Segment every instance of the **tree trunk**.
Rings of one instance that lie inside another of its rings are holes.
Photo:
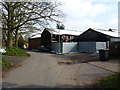
[[[4,29],[2,29],[2,46],[5,46],[6,44],[6,38],[5,40],[6,34]]]
[[[18,30],[16,30],[15,33],[15,47],[18,47]]]
[[[13,30],[10,28],[13,27],[12,24],[12,16],[11,16],[13,12],[10,10],[12,10],[10,5],[12,4],[8,3],[7,2],[8,9],[8,13],[7,26],[8,30],[7,35],[7,45],[8,47],[12,47],[13,45]]]
[[[13,45],[13,39],[12,41],[13,38],[13,34],[12,36],[13,32],[10,30],[8,30],[7,42],[7,46],[12,47]]]

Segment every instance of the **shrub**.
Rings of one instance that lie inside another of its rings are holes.
[[[26,42],[22,36],[21,35],[18,41],[18,47],[23,48],[25,47],[23,46],[27,43]]]
[[[3,54],[3,55],[16,56],[24,56],[28,54],[23,50],[19,48],[15,47],[7,47],[5,48],[6,52],[4,53]]]

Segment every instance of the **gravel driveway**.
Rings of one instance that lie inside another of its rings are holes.
[[[60,61],[60,58],[56,57],[55,58],[55,54],[46,53],[34,52],[28,52],[31,56],[24,61],[22,62],[22,66],[19,67],[14,69],[7,74],[7,77],[3,78],[3,88],[37,88],[48,87],[46,88],[53,87],[88,87],[92,85],[96,79],[102,76],[113,74],[112,72],[105,70],[101,68],[100,68],[88,63],[83,63],[67,65],[60,65],[59,66],[58,61]]]

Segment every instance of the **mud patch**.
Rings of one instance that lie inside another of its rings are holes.
[[[73,62],[65,61],[59,61],[58,64],[61,65],[69,65],[73,64]]]
[[[85,60],[79,59],[81,60],[78,59],[76,60],[74,60],[74,64],[81,63],[86,63],[90,61],[91,60]]]

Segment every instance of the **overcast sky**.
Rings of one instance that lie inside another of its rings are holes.
[[[64,4],[61,7],[61,9],[66,15],[64,23],[66,29],[82,31],[87,29],[90,28],[107,29],[111,28],[116,29],[118,28],[118,1],[120,0],[59,0]]]
[[[65,24],[65,29],[76,30],[80,31],[84,31],[88,29],[89,28],[107,29],[111,28],[116,29],[118,29],[118,1],[120,1],[120,0],[56,0],[61,2],[64,4],[61,6],[61,10],[66,14],[65,20],[63,22],[64,26]],[[56,25],[54,25],[53,28],[56,28]],[[41,0],[37,0],[39,1]]]

